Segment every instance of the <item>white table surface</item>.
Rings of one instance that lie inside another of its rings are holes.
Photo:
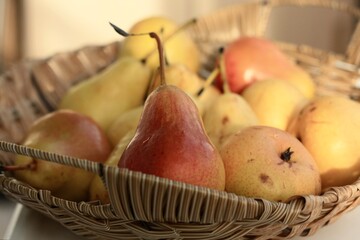
[[[20,204],[10,204],[9,206],[12,210],[12,217],[10,217],[2,211],[0,215],[0,220],[8,223],[5,232],[3,225],[0,229],[4,232],[0,232],[0,240],[58,240],[85,240],[85,239],[72,233],[72,232],[53,220],[33,210],[23,206]],[[308,237],[302,237],[292,238],[295,240],[360,240],[360,229],[359,225],[360,221],[360,206],[352,211],[342,216],[335,222],[317,231],[315,235]],[[7,200],[0,199],[0,205],[4,206]]]

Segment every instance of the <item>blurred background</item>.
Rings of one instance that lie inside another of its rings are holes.
[[[210,13],[219,8],[238,3],[249,2],[245,0],[154,0],[150,1],[140,0],[125,1],[111,0],[104,1],[96,0],[79,0],[75,1],[67,0],[28,1],[20,0],[0,0],[0,73],[16,62],[25,59],[36,59],[48,57],[58,52],[71,51],[87,45],[99,45],[122,39],[109,27],[108,22],[112,22],[126,30],[130,28],[135,22],[152,15],[162,15],[170,17],[180,24],[190,18]],[[300,9],[284,8],[272,13],[267,30],[267,35],[272,38],[297,43],[305,43],[323,49],[343,53],[356,25],[355,20],[345,14],[321,9]],[[356,6],[360,5],[358,0],[340,0]]]

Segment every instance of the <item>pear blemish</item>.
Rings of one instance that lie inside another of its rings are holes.
[[[291,147],[288,147],[287,149],[280,154],[280,158],[284,161],[279,164],[284,164],[282,163],[287,162],[289,165],[289,167],[292,167],[292,165],[294,162],[295,161],[290,161],[291,159],[291,157],[294,152],[295,151],[291,151]]]

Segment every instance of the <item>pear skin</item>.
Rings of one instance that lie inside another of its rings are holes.
[[[285,202],[294,197],[307,194],[316,195],[320,194],[321,188],[321,183],[320,174],[315,161],[307,149],[292,135],[282,130],[276,128],[265,126],[251,126],[229,137],[222,146],[220,150],[221,155],[224,162],[226,174],[226,191],[249,197],[262,198],[273,201]]]
[[[175,86],[179,88],[191,96],[193,100],[197,106],[199,110],[201,115],[203,115],[205,111],[216,97],[220,96],[220,91],[212,85],[206,87],[200,96],[197,95],[200,89],[204,88],[205,80],[182,64],[169,64],[165,69],[166,80],[167,84]],[[160,76],[158,71],[154,76],[154,83],[150,91],[150,92],[160,85]]]
[[[122,155],[120,160],[119,167],[154,175],[195,185],[207,187],[220,190],[224,190],[225,184],[225,175],[223,163],[219,152],[211,142],[205,131],[201,117],[195,104],[189,96],[179,88],[169,85],[161,85],[148,96],[144,106],[144,110],[134,136]]]
[[[168,85],[172,85],[177,87],[181,89],[190,95],[194,96],[197,92],[203,85],[203,80],[194,72],[189,69],[189,68],[182,64],[171,64],[165,67],[166,82]],[[155,77],[154,82],[153,89],[156,89],[160,84],[160,76],[158,71]]]
[[[70,109],[86,115],[90,117],[98,123],[102,128],[105,131],[121,113],[135,107],[142,105],[148,86],[151,73],[150,69],[141,62],[131,57],[124,57],[119,59],[100,73],[95,75],[89,79],[81,82],[70,88],[68,92],[64,95],[59,105],[59,109]]]
[[[140,118],[143,111],[143,105],[140,106],[129,110],[123,113],[111,124],[106,133],[109,139],[113,146],[116,146],[119,142],[127,133],[130,129],[135,129],[137,126]]]
[[[198,108],[201,116],[205,111],[220,94],[220,91],[212,85],[206,87],[200,96],[197,95],[199,91],[203,88],[205,84],[205,80],[201,78],[198,74],[192,71],[182,64],[171,64],[165,67],[166,83],[170,85],[176,86],[188,94],[193,100]],[[150,91],[150,92],[157,88],[160,84],[160,76],[158,71],[154,77],[154,83]]]
[[[254,125],[258,125],[259,121],[255,113],[251,108],[249,104],[239,94],[228,92],[220,95],[208,109],[205,113],[203,117],[204,125],[208,135],[215,146],[219,149],[224,140],[232,134],[237,132],[246,127]]]
[[[351,184],[360,177],[360,172],[360,113],[360,104],[346,97],[334,96],[317,97],[306,105],[299,114],[297,118],[295,118],[288,131],[298,138],[311,153],[318,165],[322,178],[323,188]]]
[[[255,113],[259,120],[259,124],[278,128],[282,130],[286,130],[291,121],[302,108],[309,100],[295,87],[291,84],[285,81],[277,79],[267,79],[265,80],[255,82],[246,88],[242,93],[243,98],[246,100]]]
[[[280,79],[288,82],[292,84],[300,90],[306,98],[311,99],[315,96],[315,92],[316,86],[314,81],[308,73],[297,65],[276,45],[273,42],[261,37],[240,37],[227,45],[219,59],[219,64],[222,73],[218,80],[219,87],[222,86],[222,81],[227,81],[232,92],[242,93],[243,90],[255,82],[270,78]]]
[[[99,162],[105,162],[111,152],[112,148],[106,136],[99,126],[90,118],[78,113],[68,110],[59,110],[48,114],[38,119],[33,125],[24,140],[23,145],[47,151]],[[20,165],[35,162],[35,167],[31,169],[14,171],[14,177],[27,183],[35,188],[50,190],[54,196],[74,201],[86,201],[88,198],[88,188],[94,174],[85,170],[48,161],[26,157],[18,155],[15,161],[15,165]]]

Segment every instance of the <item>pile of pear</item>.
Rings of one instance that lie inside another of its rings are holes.
[[[61,100],[57,110],[37,119],[21,144],[48,151],[103,163],[110,166],[124,168],[198,186],[249,197],[262,198],[273,201],[286,202],[297,196],[312,194],[319,195],[328,188],[354,183],[360,175],[360,104],[346,97],[316,96],[316,83],[308,73],[297,65],[271,41],[262,38],[242,37],[226,45],[220,53],[214,71],[206,76],[200,75],[200,53],[196,44],[182,27],[170,19],[163,17],[150,17],[138,22],[130,29],[129,33],[157,32],[163,40],[163,49],[166,63],[162,62],[156,42],[147,35],[125,38],[122,43],[118,58],[109,66],[94,76],[71,87]],[[48,189],[54,196],[73,201],[98,201],[103,204],[109,204],[109,193],[100,177],[84,170],[18,155],[14,164],[28,167],[14,171],[14,177],[38,189]]]

